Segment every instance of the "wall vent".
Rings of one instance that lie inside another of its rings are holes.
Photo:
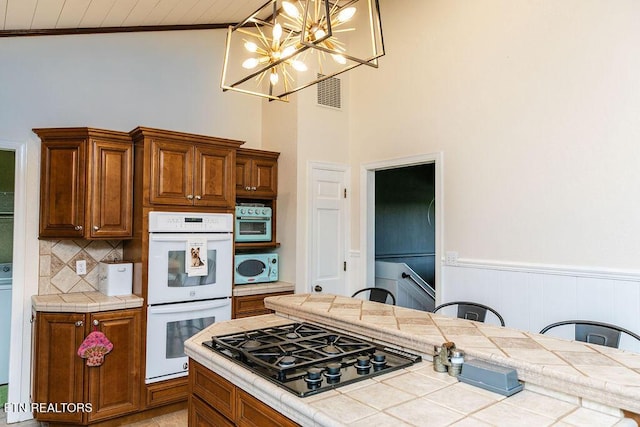
[[[331,77],[322,81],[317,84],[317,105],[338,109],[341,109],[341,82],[339,78]],[[322,74],[318,74],[318,79],[325,76]]]

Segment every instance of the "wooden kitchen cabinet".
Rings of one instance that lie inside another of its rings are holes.
[[[293,291],[288,291],[284,292],[272,293],[254,295],[238,296],[233,296],[233,318],[240,318],[260,315],[273,313],[273,311],[265,307],[264,300],[266,297],[288,295],[293,294]]]
[[[133,145],[128,133],[88,128],[44,128],[33,130],[41,139],[40,220],[39,238],[125,239],[132,237],[133,169]]]
[[[241,198],[251,198],[274,199],[277,197],[277,160],[280,153],[260,150],[246,149],[238,149],[236,156],[236,197]]]
[[[135,412],[140,410],[140,386],[142,341],[141,332],[141,308],[93,313],[60,313],[38,312],[35,319],[33,401],[37,403],[58,404],[59,410],[61,404],[76,403],[91,404],[91,411],[36,411],[34,415],[38,421],[54,423],[69,423],[75,425],[85,425]],[[104,364],[97,367],[86,367],[86,360],[77,355],[77,350],[85,338],[95,328],[103,332],[113,344],[113,350],[105,356]]]
[[[233,209],[235,202],[234,171],[236,148],[244,142],[156,129],[138,127],[131,132],[136,148],[136,156],[142,155],[142,163],[136,165],[136,174],[141,173],[136,182],[142,183],[143,205],[148,206],[191,206]]]
[[[189,359],[189,383],[190,389],[188,427],[203,426],[274,427],[294,427],[299,425],[270,407],[192,359]]]

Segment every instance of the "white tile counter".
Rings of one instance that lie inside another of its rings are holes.
[[[61,294],[39,295],[32,296],[32,306],[35,311],[50,312],[64,312],[87,313],[141,307],[143,304],[143,298],[135,295],[108,296],[96,291],[92,292],[80,292]]]
[[[294,295],[268,298],[269,308],[284,311],[289,318],[276,314],[234,320],[215,324],[188,340],[185,346],[187,355],[303,426],[445,426],[502,426],[523,425],[594,426],[637,425],[633,421],[622,418],[621,410],[567,393],[556,392],[533,384],[526,384],[525,390],[507,398],[501,395],[458,382],[447,374],[434,372],[430,360],[431,351],[424,351],[421,335],[425,333],[438,344],[442,343],[443,334],[430,329],[423,316],[432,317],[427,313],[335,296]],[[406,349],[425,354],[425,361],[407,368],[307,397],[301,398],[254,374],[232,361],[202,346],[202,342],[210,339],[211,335],[220,335],[290,323],[295,320],[305,320],[350,332],[366,337],[370,331],[378,341],[394,343],[396,335]],[[440,316],[434,316],[439,324],[434,328],[463,328],[467,334],[472,322]],[[399,321],[391,322],[385,313],[391,313]],[[497,337],[510,338],[506,328],[497,328],[506,331]],[[488,352],[489,360],[494,353]],[[461,343],[458,348],[466,349]]]

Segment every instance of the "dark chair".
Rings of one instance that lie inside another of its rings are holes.
[[[549,330],[556,327],[566,325],[575,325],[575,340],[578,341],[606,346],[618,349],[621,333],[624,333],[640,341],[640,335],[621,327],[607,323],[584,320],[567,320],[550,324],[541,330],[539,334],[544,334]]]
[[[454,305],[457,305],[457,317],[460,318],[481,322],[485,321],[487,311],[492,312],[499,320],[502,326],[506,326],[503,318],[497,311],[490,307],[483,304],[465,301],[454,301],[439,305],[432,311],[435,313],[442,308]]]
[[[390,296],[392,303],[391,301],[392,306],[396,304],[396,299],[393,293],[383,288],[370,287],[364,288],[359,290],[352,295],[352,298],[359,294],[365,292],[369,292],[369,300],[376,302],[385,303]]]

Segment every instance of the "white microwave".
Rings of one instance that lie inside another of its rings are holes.
[[[245,254],[235,255],[234,268],[234,284],[244,284],[273,282],[278,280],[278,255],[274,253],[264,253],[262,254]]]

